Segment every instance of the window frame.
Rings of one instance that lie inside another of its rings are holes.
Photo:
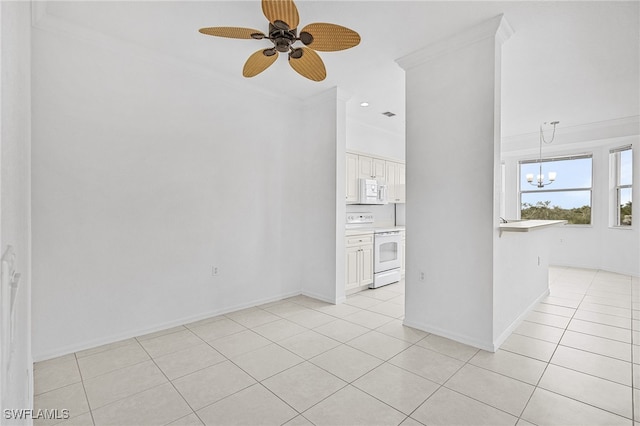
[[[551,193],[585,191],[589,191],[589,199],[590,213],[589,224],[576,224],[568,223],[564,226],[581,227],[593,227],[593,204],[594,168],[593,153],[589,152],[587,153],[560,155],[539,159],[540,158],[519,160],[518,162],[517,185],[518,197],[517,218],[522,219],[521,215],[522,211],[522,195],[532,193]],[[554,189],[540,189],[522,190],[522,164],[542,163],[551,163],[557,161],[575,160],[587,158],[591,160],[591,178],[589,187]]]
[[[630,189],[633,195],[633,175],[634,171],[633,156],[633,144],[629,144],[618,147],[612,148],[609,151],[610,188],[610,227],[616,229],[633,229],[633,219],[631,225],[625,225],[621,224],[620,209],[620,193],[622,189]],[[632,176],[631,183],[622,185],[620,184],[621,176],[621,153],[625,151],[630,151],[631,155],[631,162]]]

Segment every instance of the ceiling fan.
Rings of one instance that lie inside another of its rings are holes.
[[[359,33],[339,25],[327,23],[313,23],[306,26],[298,33],[299,17],[297,7],[292,0],[262,0],[262,9],[265,16],[269,21],[269,28],[268,35],[256,29],[237,27],[214,27],[202,28],[198,31],[203,34],[221,37],[244,39],[268,39],[273,43],[273,47],[258,50],[249,57],[244,66],[243,71],[243,77],[253,77],[265,70],[274,63],[280,53],[288,53],[289,63],[293,69],[301,75],[313,81],[323,81],[326,76],[326,69],[321,57],[314,51],[336,51],[348,49],[361,43]],[[297,41],[301,41],[304,46],[298,47],[293,46]]]

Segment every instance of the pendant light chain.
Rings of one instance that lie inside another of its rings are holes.
[[[542,188],[547,185],[551,184],[555,181],[556,173],[551,171],[549,174],[549,181],[545,183],[544,180],[544,176],[542,173],[542,144],[551,144],[555,138],[555,134],[556,126],[560,121],[554,121],[550,123],[544,123],[540,125],[539,142],[539,162],[538,160],[539,167],[538,174],[535,184],[533,174],[528,174],[526,177],[528,183],[539,188]],[[553,125],[553,132],[550,140],[547,141],[544,136],[543,128],[541,127],[544,125],[549,124]]]

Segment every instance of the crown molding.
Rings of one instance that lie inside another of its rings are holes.
[[[603,143],[603,141],[620,138],[636,136],[640,135],[640,115],[589,123],[566,127],[558,127],[553,145],[556,147],[561,147],[566,148],[571,146],[574,150],[576,145],[585,146],[592,144],[598,145]],[[503,137],[501,141],[502,152],[509,155],[526,152],[535,149],[536,151],[539,144],[539,132],[532,132],[532,133]]]
[[[336,104],[339,102],[345,103],[352,97],[351,93],[337,86],[333,86],[333,87],[316,94],[310,96],[302,100],[302,107],[306,109],[309,108],[313,108],[324,103],[332,103]]]
[[[384,128],[368,122],[363,120],[358,117],[354,116],[349,116],[350,121],[359,125],[380,132],[385,133],[388,135],[396,137],[400,137],[405,138],[405,132],[399,131],[395,131]]]
[[[512,36],[514,32],[512,28],[505,18],[503,14],[501,14],[448,38],[444,38],[432,43],[421,49],[396,60],[397,64],[406,71],[430,61],[436,58],[478,42],[490,38],[494,38],[501,45]]]
[[[160,52],[92,29],[47,13],[47,1],[32,1],[32,27],[38,30],[58,35],[64,37],[68,37],[93,46],[97,46],[116,53],[122,56],[124,55],[166,66],[171,66],[185,69],[202,74],[219,82],[223,85],[252,96],[260,95],[268,99],[293,108],[299,108],[303,100],[282,95],[277,92],[263,88],[251,82],[239,81],[225,74],[216,71],[204,64]]]

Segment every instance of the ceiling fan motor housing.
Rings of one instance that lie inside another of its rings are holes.
[[[324,23],[312,23],[305,26],[301,29],[298,36],[299,15],[294,0],[262,0],[262,12],[269,22],[269,29],[266,35],[260,30],[251,28],[222,26],[201,28],[199,32],[206,35],[231,38],[260,40],[269,38],[273,47],[259,49],[250,56],[245,63],[242,73],[244,77],[253,77],[264,71],[276,61],[279,53],[288,53],[289,64],[296,72],[304,77],[314,81],[323,81],[326,77],[326,69],[324,63],[316,51],[323,51],[330,52],[352,48],[360,43],[360,38],[359,34],[348,28],[336,24]],[[293,47],[297,41],[302,41],[303,47]]]
[[[277,51],[284,53],[290,51],[290,47],[297,39],[297,29],[281,29],[276,27],[270,23],[269,26],[269,39],[273,42],[275,47]]]

